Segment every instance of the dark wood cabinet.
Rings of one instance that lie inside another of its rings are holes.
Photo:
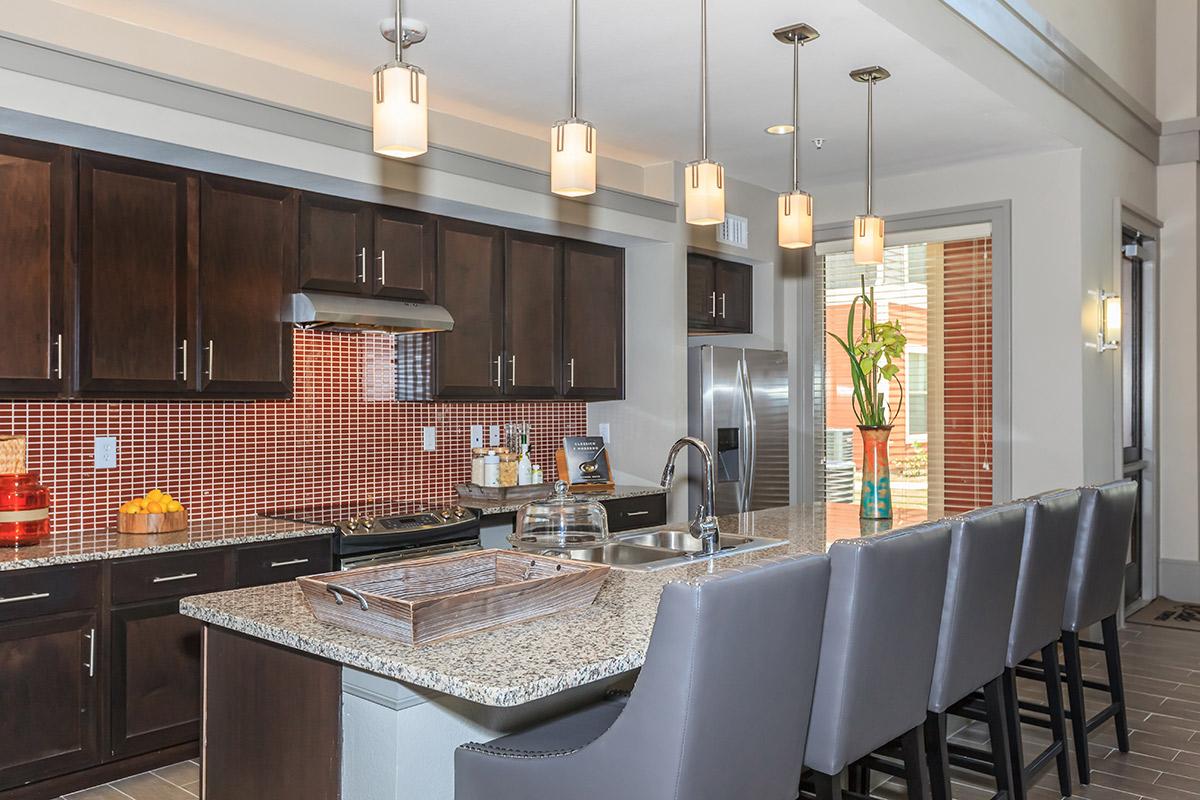
[[[110,682],[111,701],[109,755],[115,757],[130,756],[198,739],[201,704],[201,622],[178,613],[178,598],[173,598],[113,609],[111,613]]]
[[[292,381],[292,339],[289,325],[283,322],[283,305],[293,290],[297,264],[298,192],[289,189],[206,175],[201,180],[200,219],[200,258],[198,288],[199,314],[195,352],[198,357],[199,390],[203,393],[266,395],[287,395]]]
[[[687,300],[689,333],[696,334],[721,333],[751,333],[753,328],[752,300],[753,290],[752,266],[690,252],[687,261]]]
[[[304,193],[300,203],[299,286],[303,289],[349,293],[363,293],[368,288],[367,277],[372,241],[373,216],[370,207],[362,203],[345,199]]]
[[[438,219],[437,300],[454,318],[454,330],[435,336],[435,383],[437,396],[444,398],[496,398],[501,396],[503,361],[503,292],[504,230],[495,227],[466,221]]]
[[[0,624],[0,710],[0,790],[90,766],[97,760],[99,751],[97,641],[98,619],[93,610]]]
[[[403,209],[379,206],[373,211],[374,259],[371,272],[371,291],[373,295],[428,303],[434,302],[436,297],[437,235],[436,219],[431,215]]]
[[[116,394],[166,394],[182,392],[188,383],[184,371],[191,310],[187,292],[196,249],[195,178],[177,168],[93,154],[82,154],[79,160],[78,369],[78,388],[84,392]]]
[[[613,247],[572,241],[565,244],[563,276],[563,361],[561,394],[565,397],[594,400],[620,399],[624,397],[624,250]]]
[[[74,228],[71,150],[64,147],[0,136],[0,296],[0,381],[0,394],[52,394],[62,391],[70,354],[64,307],[66,264],[72,250]]]
[[[561,240],[532,233],[509,231],[506,236],[504,311],[505,329],[505,376],[503,389],[506,395],[528,398],[552,398],[558,393],[561,370],[563,245]]]

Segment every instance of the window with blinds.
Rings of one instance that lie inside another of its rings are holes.
[[[854,264],[849,242],[825,244],[817,249],[814,374],[815,494],[817,502],[859,503],[861,490],[862,446],[852,405],[852,381],[846,354],[825,332],[829,330],[845,336],[850,305],[864,283],[874,288],[878,321],[897,320],[908,340],[898,375],[905,385],[902,397],[894,382],[880,388],[892,409],[900,402],[890,440],[891,484],[894,506],[926,511],[933,519],[991,504],[992,498],[992,253],[990,232],[973,225],[970,229],[949,229],[925,242],[915,237],[885,248],[884,264],[863,267]]]

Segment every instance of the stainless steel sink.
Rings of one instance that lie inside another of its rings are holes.
[[[602,545],[546,550],[544,554],[594,563],[606,564],[614,568],[636,571],[654,571],[688,564],[705,559],[722,557],[785,544],[785,540],[762,537],[747,537],[735,535],[721,535],[721,551],[711,556],[703,556],[701,542],[686,531],[663,529],[660,530],[638,531],[615,535],[612,541]]]

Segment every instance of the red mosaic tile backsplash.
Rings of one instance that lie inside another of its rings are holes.
[[[427,338],[379,335],[295,332],[295,387],[292,401],[192,403],[0,402],[0,433],[27,436],[29,464],[52,493],[51,523],[55,531],[93,530],[112,526],[120,503],[155,488],[170,492],[185,505],[194,519],[220,519],[252,515],[265,508],[299,507],[343,500],[383,498],[432,502],[453,497],[455,484],[468,480],[471,425],[494,426],[516,421],[531,423],[534,462],[543,465],[547,480],[554,480],[554,452],[564,436],[586,434],[587,408],[582,402],[492,403],[397,402],[397,382],[404,397],[421,397],[427,388],[429,353]],[[118,436],[118,467],[96,471],[93,460],[95,436]],[[437,451],[422,450],[422,426],[437,426]]]

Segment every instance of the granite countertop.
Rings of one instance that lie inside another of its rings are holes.
[[[112,531],[67,532],[55,533],[38,545],[0,548],[0,571],[101,560],[308,536],[332,534],[333,528],[253,517],[224,520],[197,522],[180,532],[144,535],[122,534]]]
[[[616,484],[612,493],[586,492],[579,492],[574,496],[599,501],[619,499],[642,496],[665,494],[668,490],[658,485],[640,485]],[[464,506],[477,510],[483,517],[514,512],[531,500],[526,499],[489,504],[487,500],[464,498],[459,497],[456,501]],[[545,483],[546,497],[553,493],[554,483]]]
[[[786,539],[787,544],[655,572],[611,571],[593,606],[415,648],[327,625],[314,619],[295,582],[185,598],[180,605],[182,613],[215,625],[336,661],[350,666],[490,706],[515,706],[640,667],[645,657],[661,591],[666,583],[745,565],[761,559],[823,552],[835,540],[878,533],[924,520],[923,512],[901,514],[891,523],[861,523],[856,505],[808,504],[720,517],[722,532]]]

